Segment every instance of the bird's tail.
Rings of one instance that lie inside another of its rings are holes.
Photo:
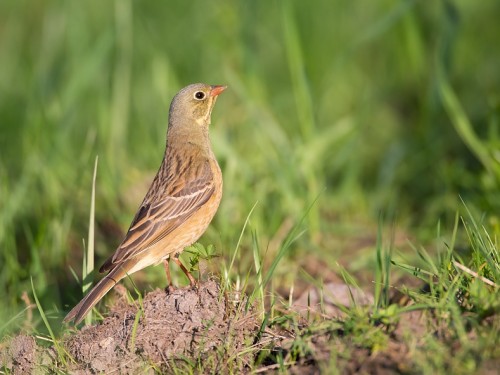
[[[99,281],[83,299],[68,313],[64,319],[65,322],[74,321],[75,325],[79,324],[87,314],[102,298],[108,291],[116,285],[120,280],[126,276],[136,262],[131,260],[129,260],[117,266],[112,270],[105,277]]]

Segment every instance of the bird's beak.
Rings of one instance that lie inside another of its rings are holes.
[[[226,85],[212,85],[211,87],[210,96],[212,97],[216,97],[224,91],[227,87]]]

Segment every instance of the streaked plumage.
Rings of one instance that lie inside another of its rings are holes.
[[[217,211],[222,195],[222,177],[220,169],[211,148],[208,131],[211,113],[217,97],[226,87],[201,84],[193,84],[182,89],[173,99],[170,107],[166,149],[163,161],[123,241],[113,254],[100,268],[100,272],[110,272],[65,316],[65,321],[74,320],[77,325],[96,303],[122,278],[148,266],[175,258],[186,247],[194,243],[205,231]],[[184,268],[183,270],[193,284],[194,279]]]

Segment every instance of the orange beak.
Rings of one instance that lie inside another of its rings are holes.
[[[222,93],[227,87],[226,85],[212,85],[211,88],[210,95],[211,97],[215,97]]]

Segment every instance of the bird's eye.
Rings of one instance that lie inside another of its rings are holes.
[[[201,100],[205,98],[205,93],[200,91],[199,91],[194,94],[194,98],[198,100]]]

